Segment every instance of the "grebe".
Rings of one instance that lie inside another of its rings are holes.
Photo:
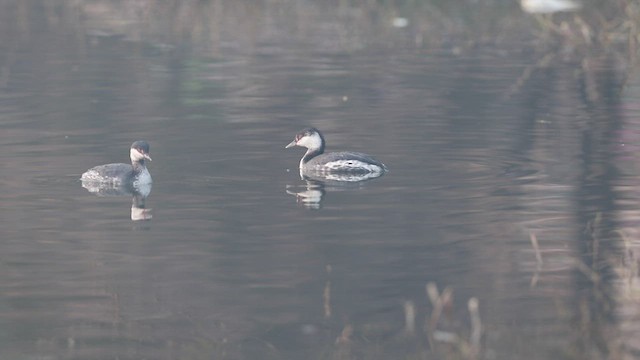
[[[152,160],[149,154],[149,144],[145,141],[136,141],[131,145],[130,152],[131,165],[123,163],[116,163],[97,166],[90,169],[81,175],[81,181],[91,183],[115,185],[115,186],[124,185],[131,185],[135,186],[143,184],[148,184],[152,183],[152,178],[145,164],[145,160]]]
[[[369,174],[368,178],[379,176],[387,171],[387,167],[382,163],[370,156],[366,154],[355,152],[338,152],[324,153],[325,143],[323,135],[316,128],[307,128],[296,134],[295,139],[284,148],[289,148],[294,146],[298,146],[307,148],[306,152],[300,161],[299,168],[301,173],[325,173],[330,174],[340,173],[363,174]]]

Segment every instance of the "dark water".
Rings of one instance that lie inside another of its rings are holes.
[[[4,24],[14,32],[3,40],[0,104],[0,359],[414,359],[469,358],[474,315],[468,313],[468,299],[477,298],[482,329],[478,359],[623,358],[638,355],[637,201],[640,81],[623,70],[620,59],[603,52],[583,63],[559,55],[540,66],[546,54],[524,43],[493,44],[460,49],[455,44],[419,47],[392,31],[376,38],[358,23],[344,30],[344,19],[332,19],[333,10],[324,8],[318,17],[298,17],[278,28],[271,23],[289,18],[281,6],[254,9],[267,18],[241,26],[225,16],[221,29],[207,29],[214,38],[181,38],[177,32],[143,27],[140,34],[106,15],[107,34],[68,8],[6,6]],[[330,149],[369,152],[391,168],[386,176],[359,184],[312,184],[301,180],[296,168],[303,149],[284,149],[297,131],[310,124],[323,130]],[[77,178],[92,165],[127,161],[129,144],[139,138],[151,142],[153,188],[145,203],[150,220],[132,222],[132,196],[96,196],[83,188]],[[427,324],[435,310],[424,289],[429,282],[454,292],[437,324]],[[415,330],[406,324],[404,308],[415,308]],[[178,16],[199,16],[182,9]]]

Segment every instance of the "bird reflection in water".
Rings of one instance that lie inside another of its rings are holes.
[[[146,209],[146,199],[150,194],[152,187],[152,183],[141,184],[115,185],[102,183],[98,183],[90,181],[82,181],[82,187],[88,190],[89,192],[101,197],[130,196],[132,197],[131,215],[131,221],[149,220],[152,218],[151,209]]]
[[[370,180],[381,176],[381,174],[372,175],[372,173],[359,174],[349,173],[333,173],[312,174],[308,172],[301,174],[301,179],[306,183],[303,185],[286,185],[286,193],[292,195],[296,196],[297,203],[307,209],[314,210],[322,209],[323,198],[327,192],[352,191],[362,189],[366,183]]]
[[[323,198],[325,194],[325,187],[324,183],[310,180],[306,180],[306,186],[290,185],[286,185],[286,193],[292,195],[296,196],[296,200],[298,204],[308,209],[314,210],[321,209]]]

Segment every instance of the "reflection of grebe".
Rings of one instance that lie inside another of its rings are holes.
[[[295,195],[298,204],[308,209],[316,210],[322,207],[323,200],[325,195],[332,192],[351,191],[362,189],[366,183],[366,181],[357,182],[329,180],[318,177],[319,178],[313,178],[303,175],[303,179],[306,183],[306,185],[287,185],[286,190],[286,194]]]
[[[298,204],[308,209],[316,210],[322,208],[322,201],[325,193],[324,184],[311,181],[307,181],[307,186],[303,189],[297,189],[300,191],[296,191],[296,187],[292,186],[287,186],[286,193],[292,195],[296,196],[296,200]]]
[[[124,185],[117,185],[106,183],[99,183],[88,181],[83,181],[82,186],[90,192],[101,197],[132,196],[131,215],[131,221],[148,220],[152,219],[151,209],[146,209],[146,199],[150,194],[152,187],[152,183],[140,184],[129,183]]]
[[[305,147],[307,150],[300,162],[299,167],[301,173],[322,173],[324,178],[330,174],[343,174],[345,179],[335,179],[341,181],[359,181],[380,176],[388,170],[385,165],[372,157],[366,154],[354,152],[340,152],[324,153],[325,141],[321,133],[316,128],[307,128],[297,133],[294,140],[286,146],[286,148],[297,146]],[[356,175],[363,175],[363,179]]]
[[[132,198],[131,215],[131,220],[133,221],[148,220],[152,219],[151,209],[146,209],[146,198],[149,194],[144,195],[140,193],[134,193]],[[150,192],[150,185],[149,190]]]
[[[130,152],[131,165],[122,163],[116,163],[97,166],[90,169],[83,173],[81,177],[84,186],[85,183],[101,184],[111,184],[117,186],[126,186],[130,184],[135,186],[141,184],[150,184],[152,181],[150,174],[145,165],[145,159],[151,161],[149,154],[149,144],[144,141],[136,141],[131,145]]]

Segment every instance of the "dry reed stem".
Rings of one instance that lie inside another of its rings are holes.
[[[415,333],[415,324],[416,312],[414,303],[411,301],[406,301],[403,305],[404,312],[405,318],[405,334],[413,336]]]

